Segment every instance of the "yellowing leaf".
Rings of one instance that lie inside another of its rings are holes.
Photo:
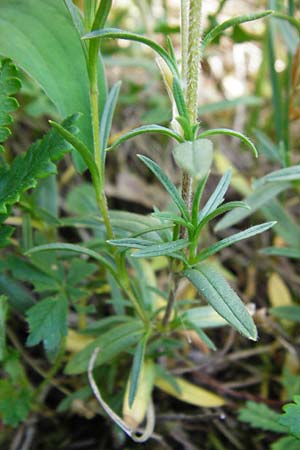
[[[81,334],[69,328],[68,333],[66,340],[66,349],[72,353],[76,353],[82,350],[88,345],[95,340],[95,339]]]
[[[219,407],[225,405],[225,400],[220,396],[207,390],[197,386],[179,377],[175,377],[174,380],[180,392],[180,393],[176,391],[175,387],[168,382],[165,378],[159,377],[155,379],[155,385],[160,389],[178,399],[185,402],[196,406],[203,407]]]
[[[276,273],[272,273],[268,281],[267,289],[270,302],[273,307],[283,306],[287,306],[292,305],[292,300],[290,292],[282,278]]]
[[[147,412],[151,398],[155,375],[155,367],[152,361],[149,360],[144,363],[141,374],[137,390],[134,401],[131,407],[129,405],[130,378],[127,384],[126,391],[123,404],[123,415],[124,421],[130,428],[136,429],[143,421]]]

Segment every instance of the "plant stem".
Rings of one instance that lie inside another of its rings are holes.
[[[201,49],[200,45],[201,37],[202,0],[181,0],[181,34],[182,56],[182,82],[185,87],[185,96],[191,124],[194,125],[197,121],[198,97],[199,71],[201,56]],[[167,326],[172,314],[176,297],[176,293],[179,282],[179,275],[173,270],[171,273],[171,287],[165,314],[163,320],[163,325]],[[182,196],[187,206],[190,213],[192,212],[192,178],[187,173],[183,173],[182,178]],[[182,227],[180,233],[182,238],[186,238],[187,230]]]
[[[191,124],[195,124],[197,121],[198,97],[199,75],[199,71],[201,56],[201,48],[200,44],[201,38],[202,4],[202,0],[189,0],[189,8],[188,29],[186,29],[187,16],[187,0],[182,0],[182,21],[183,27],[181,40],[183,44],[182,55],[182,74],[183,82],[186,87],[185,93],[187,106]],[[192,207],[192,178],[187,174],[183,172],[182,183],[182,196],[190,212]]]

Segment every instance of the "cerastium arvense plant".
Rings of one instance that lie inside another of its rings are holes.
[[[92,136],[92,147],[87,130],[88,114],[82,118],[74,115],[60,124],[51,120],[52,131],[31,147],[25,155],[17,157],[10,166],[3,167],[3,186],[1,190],[1,210],[3,220],[9,216],[12,205],[18,202],[24,212],[23,227],[25,235],[30,236],[31,219],[39,223],[39,212],[34,217],[25,191],[37,185],[37,180],[55,172],[54,162],[72,149],[82,158],[76,160],[77,168],[87,168],[90,173],[101,220],[95,217],[92,225],[83,220],[83,224],[101,232],[90,242],[75,244],[53,242],[56,234],[49,233],[33,241],[24,239],[22,250],[31,261],[14,258],[10,261],[10,270],[22,279],[30,279],[40,294],[39,301],[33,304],[31,297],[21,310],[26,312],[30,330],[27,345],[32,346],[42,342],[53,365],[38,391],[55,376],[65,358],[65,338],[68,334],[67,319],[68,302],[78,311],[82,338],[79,351],[69,360],[65,370],[66,374],[88,373],[91,387],[102,407],[119,426],[136,441],[144,441],[152,434],[154,427],[154,410],[151,398],[154,384],[177,397],[198,404],[193,395],[203,394],[202,406],[222,406],[224,399],[178,378],[174,378],[156,362],[162,354],[172,358],[180,343],[180,332],[194,330],[209,349],[216,348],[202,328],[229,324],[249,339],[257,340],[256,327],[247,308],[209,259],[225,247],[268,230],[275,222],[259,224],[209,245],[205,242],[202,231],[209,222],[222,214],[235,208],[249,208],[243,201],[223,202],[230,183],[231,171],[225,173],[204,205],[201,201],[213,159],[213,144],[209,137],[222,134],[237,137],[256,154],[256,149],[250,140],[241,133],[221,128],[203,130],[197,116],[200,60],[210,42],[230,26],[269,16],[271,11],[231,19],[215,27],[201,39],[202,0],[182,0],[181,16],[182,60],[180,70],[171,41],[166,49],[147,37],[118,29],[104,28],[113,1],[85,0],[84,18],[71,0],[65,0],[65,6],[73,22],[73,27],[80,36],[88,79]],[[142,126],[126,133],[109,144],[113,116],[121,84],[115,84],[106,95],[105,76],[100,52],[103,39],[122,39],[142,43],[153,50],[172,104],[173,118],[170,128],[157,125]],[[109,210],[104,192],[106,155],[129,139],[145,133],[161,133],[177,141],[172,154],[183,175],[181,193],[157,163],[142,154],[137,156],[155,176],[169,195],[171,208],[164,212],[156,209],[150,218]],[[123,419],[113,411],[103,399],[94,376],[94,369],[113,362],[117,365],[116,356],[125,354],[128,362],[128,350],[132,364],[123,403]],[[87,302],[93,290],[93,281],[84,292],[78,288],[82,277],[95,276],[105,275],[110,287],[110,301],[115,314],[86,324]],[[161,292],[147,276],[147,259],[164,256],[168,259],[170,272],[169,292]],[[10,100],[5,104],[10,112],[16,104],[10,96],[19,88],[14,66],[8,61],[3,61],[1,69],[1,95]],[[191,307],[191,301],[174,302],[180,281],[185,278],[191,283],[210,306]],[[62,99],[68,95],[64,90],[57,94],[50,82],[45,88],[52,100],[60,105],[60,111],[67,111]],[[38,78],[39,74],[34,66],[28,68],[21,55],[17,55],[3,44],[3,53],[9,57],[19,58],[21,66]],[[1,320],[4,324],[8,305],[6,297],[2,297]],[[11,229],[1,228],[2,245],[6,244]],[[47,215],[48,223],[74,225],[76,221],[50,220]],[[136,433],[147,414],[147,425],[141,435]],[[28,389],[28,405],[39,399]],[[0,344],[3,348],[1,358],[5,360],[5,343],[3,338]],[[29,408],[25,406],[25,412],[10,422],[16,424]],[[3,126],[10,123],[9,117],[5,115]],[[10,340],[17,343],[14,335],[10,332]],[[86,260],[93,259],[97,266]],[[79,130],[76,134],[76,120]],[[84,255],[75,259],[76,254]]]

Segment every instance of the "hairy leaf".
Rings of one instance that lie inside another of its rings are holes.
[[[169,256],[175,255],[176,252],[185,248],[189,245],[189,240],[180,239],[176,241],[166,242],[162,243],[148,246],[132,254],[131,256],[137,258],[147,258],[160,256],[171,255]]]
[[[227,191],[229,187],[230,182],[232,173],[231,170],[227,170],[220,180],[217,186],[210,197],[209,198],[204,207],[203,207],[198,215],[198,222],[201,222],[205,217],[213,212],[224,200],[224,196]]]
[[[202,139],[196,141],[190,142],[186,142],[175,146],[173,150],[173,155],[176,162],[178,166],[186,172],[197,180],[202,179],[209,171],[212,163],[213,157],[213,145],[211,141],[207,139]]]
[[[183,272],[183,273],[212,307],[231,325],[235,328],[242,334],[250,339],[255,340],[257,339],[257,332],[256,327],[249,313],[241,300],[225,280],[212,266],[205,264],[201,264],[195,269],[189,269]]]

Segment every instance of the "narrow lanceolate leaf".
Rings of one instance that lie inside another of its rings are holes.
[[[289,188],[292,185],[288,182],[281,183],[269,183],[256,189],[252,194],[245,198],[245,201],[251,209],[247,210],[243,208],[237,208],[231,211],[227,214],[220,220],[215,228],[216,231],[222,230],[227,228],[239,222],[252,214],[260,208],[265,205],[269,202],[280,193]]]
[[[3,360],[6,348],[5,330],[5,326],[7,317],[8,309],[8,300],[6,296],[2,295],[0,297],[0,361],[2,361]]]
[[[198,215],[198,222],[201,222],[201,220],[214,211],[224,200],[224,196],[228,189],[230,182],[232,173],[231,170],[229,170],[225,172],[214,191]]]
[[[117,82],[111,89],[107,97],[104,107],[100,123],[100,142],[101,160],[104,169],[105,159],[105,150],[107,146],[108,141],[112,123],[114,113],[119,95],[121,84],[121,82]]]
[[[135,399],[138,387],[145,356],[146,346],[149,335],[147,332],[144,337],[140,341],[137,346],[134,354],[133,363],[130,378],[129,401],[129,407],[131,408]]]
[[[137,155],[152,172],[157,178],[164,187],[171,197],[173,201],[180,211],[185,219],[188,221],[189,219],[189,215],[188,210],[182,198],[178,192],[177,188],[175,186],[169,178],[156,163],[149,158],[142,155]]]
[[[211,266],[206,264],[201,264],[195,269],[189,269],[183,272],[184,274],[211,306],[232,326],[249,339],[256,340],[257,338],[257,332],[256,327],[249,313],[241,300],[229,285],[225,279]]]
[[[119,29],[111,28],[106,28],[108,29],[96,30],[91,32],[85,35],[83,39],[93,39],[97,38],[112,39],[120,39],[139,42],[146,45],[154,50],[158,55],[162,57],[176,77],[178,76],[178,71],[176,66],[174,62],[166,50],[159,45],[155,42],[141,35],[136,34],[132,33]]]
[[[247,15],[240,16],[229,19],[218,25],[211,30],[205,35],[201,45],[202,51],[205,50],[208,45],[217,37],[226,30],[237,25],[255,20],[266,17],[273,14],[273,10],[264,11]]]
[[[196,260],[196,264],[211,256],[224,248],[242,240],[247,239],[251,237],[266,231],[272,227],[277,223],[275,222],[268,222],[263,224],[262,224],[251,227],[241,232],[235,234],[229,237],[223,239],[209,247],[203,250],[197,255]]]
[[[115,269],[111,262],[106,259],[98,253],[88,248],[78,245],[74,244],[56,243],[47,244],[34,247],[27,251],[26,254],[29,255],[40,252],[47,251],[68,251],[83,254],[91,257],[100,262],[108,269],[113,272]]]
[[[195,227],[197,226],[198,220],[198,214],[201,201],[204,190],[205,187],[208,179],[209,173],[198,183],[195,193],[192,205],[192,222]]]
[[[297,165],[275,171],[271,173],[270,173],[256,181],[255,180],[254,186],[257,187],[262,185],[266,183],[274,182],[278,183],[279,182],[291,181],[300,180],[300,165]]]
[[[154,124],[152,125],[145,125],[134,129],[128,132],[123,135],[118,139],[113,142],[111,146],[107,148],[108,151],[113,150],[118,146],[130,139],[142,134],[151,133],[156,133],[165,135],[175,139],[179,142],[183,142],[183,138],[177,133],[173,130],[159,125]]]
[[[261,250],[260,249],[260,253],[273,256],[282,256],[290,258],[300,259],[300,248],[279,247],[268,247]]]
[[[95,367],[108,362],[121,353],[126,352],[140,340],[145,331],[142,323],[137,320],[131,320],[133,321],[123,323],[119,325],[115,325],[113,328],[102,334],[93,342],[79,352],[75,354],[73,358],[69,361],[65,370],[66,374],[77,374],[85,372],[87,370],[88,364],[94,350],[98,347],[100,347],[100,351],[95,363]]]
[[[17,100],[12,95],[17,93],[21,87],[21,84],[18,78],[18,73],[16,68],[9,59],[7,59],[2,61],[2,64],[0,68],[0,143],[2,143],[10,136],[11,132],[8,127],[13,121],[11,113],[19,107]],[[2,146],[0,144],[0,151],[2,150]]]
[[[199,135],[197,139],[201,139],[207,137],[207,136],[218,135],[226,135],[238,138],[239,139],[251,149],[255,157],[259,156],[258,155],[257,149],[250,139],[243,134],[239,132],[229,129],[223,128],[219,128],[221,129],[211,129],[203,132]]]
[[[197,141],[187,142],[183,143],[175,146],[172,153],[176,162],[178,166],[198,181],[207,175],[210,169],[212,163],[213,157],[213,145],[211,141],[207,139],[202,139]]]
[[[145,239],[133,238],[122,238],[120,239],[108,240],[107,242],[112,245],[115,246],[125,248],[131,248],[142,249],[146,247],[154,245],[154,241],[150,241]]]
[[[54,130],[53,129],[40,140],[34,143],[25,154],[21,154],[15,158],[9,169],[2,169],[1,173],[0,194],[0,213],[7,213],[7,205],[12,205],[18,201],[22,193],[31,188],[36,186],[38,179],[46,177],[51,174],[56,173],[56,167],[54,162],[62,158],[66,152],[68,152],[73,148]],[[65,120],[63,124],[67,129],[74,130],[74,123],[77,117],[76,115]]]
[[[58,347],[61,341],[67,334],[67,301],[66,297],[62,295],[57,295],[59,296],[44,299],[35,305],[27,311],[27,319],[29,324],[30,332],[27,342],[27,346],[34,346],[43,341],[46,350],[56,350]]]
[[[141,250],[137,251],[137,252],[132,254],[131,256],[137,258],[147,258],[151,257],[171,255],[185,248],[189,245],[189,241],[182,239],[180,239],[180,240],[153,245]]]

